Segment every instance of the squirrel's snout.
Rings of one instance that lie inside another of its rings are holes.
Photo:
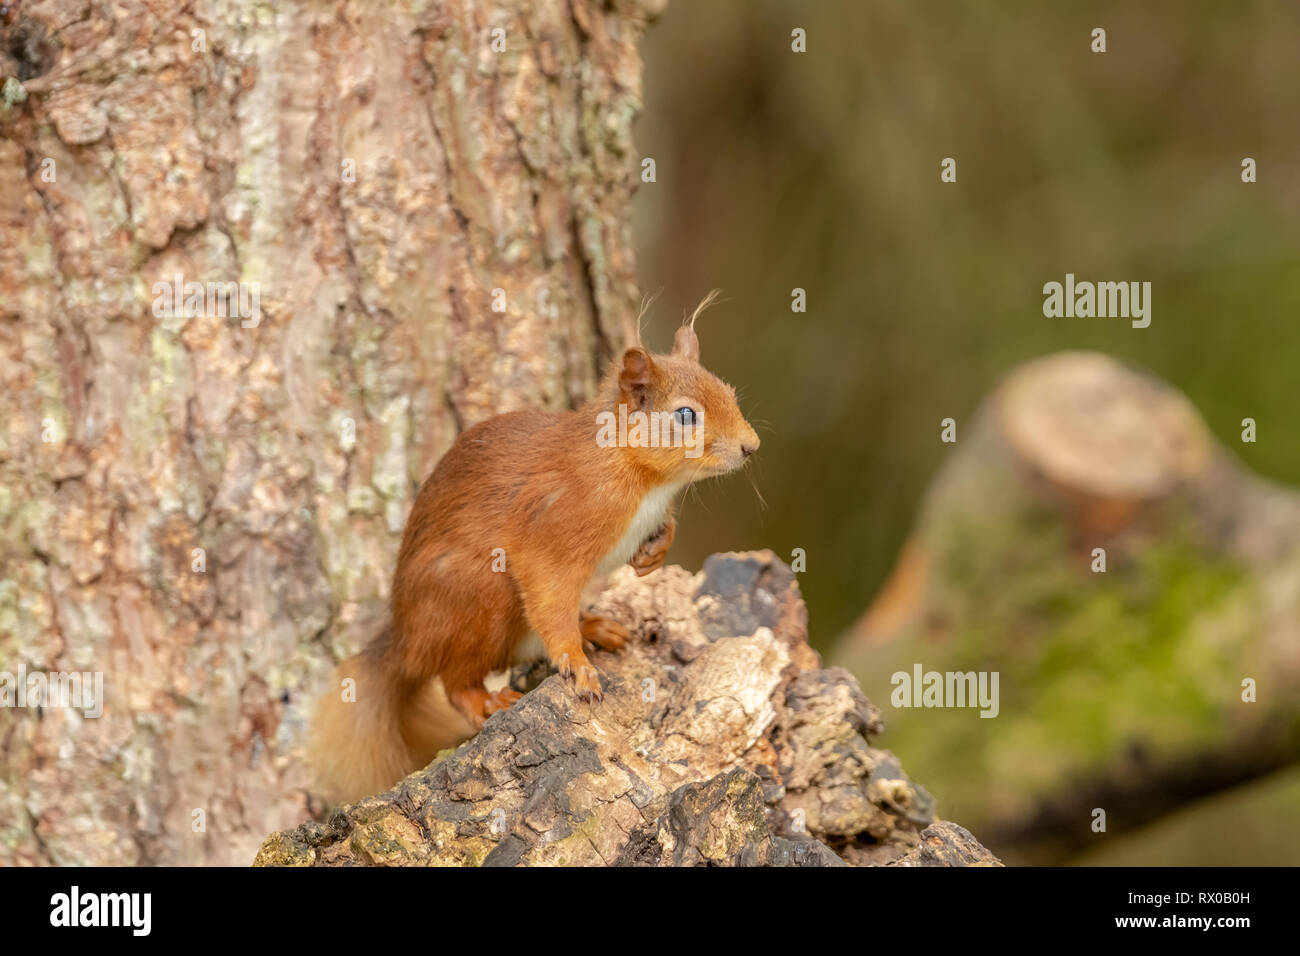
[[[753,444],[747,443],[741,443],[741,452],[743,457],[747,458],[757,450],[758,444],[756,440]]]

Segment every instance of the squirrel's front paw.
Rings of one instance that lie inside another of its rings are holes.
[[[565,654],[557,664],[559,671],[566,677],[572,680],[579,698],[588,701],[600,701],[603,697],[598,671],[581,652],[573,658]]]
[[[675,537],[676,519],[670,516],[657,530],[642,543],[629,562],[638,576],[644,576],[663,566],[672,543]]]

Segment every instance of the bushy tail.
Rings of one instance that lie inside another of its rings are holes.
[[[381,653],[368,649],[338,665],[333,684],[318,701],[309,736],[308,757],[315,776],[317,790],[334,804],[353,802],[391,787],[406,775],[427,765],[440,750],[453,747],[474,734],[471,723],[450,704],[440,680],[434,679],[414,685],[394,672]]]

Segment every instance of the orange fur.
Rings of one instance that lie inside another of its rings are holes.
[[[641,347],[629,348],[606,376],[594,401],[570,413],[522,411],[496,416],[464,431],[422,485],[406,524],[393,583],[391,625],[364,652],[341,665],[339,674],[357,676],[357,703],[344,703],[334,691],[323,697],[313,726],[311,750],[321,789],[334,800],[352,800],[387,787],[474,732],[493,711],[510,705],[513,696],[488,694],[483,679],[509,666],[519,641],[532,629],[541,639],[552,663],[573,680],[580,697],[600,697],[599,675],[586,656],[580,614],[583,593],[604,561],[631,561],[641,574],[661,564],[673,531],[672,515],[665,511],[659,528],[646,533],[647,546],[619,550],[635,528],[634,518],[687,482],[737,469],[760,442],[737,408],[734,390],[701,367],[694,328],[684,325],[677,333],[671,355],[651,355]],[[602,447],[597,441],[599,412],[619,409],[672,412],[684,403],[702,413],[703,455],[692,459],[682,447]],[[615,641],[608,627],[587,623],[585,634]],[[493,569],[496,548],[505,551],[505,572]]]

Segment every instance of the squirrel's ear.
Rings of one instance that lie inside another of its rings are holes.
[[[672,354],[699,362],[699,343],[696,334],[690,325],[682,325],[675,334]]]
[[[619,387],[632,409],[639,409],[645,402],[654,369],[654,365],[649,353],[642,347],[632,347],[623,354],[619,379]]]

